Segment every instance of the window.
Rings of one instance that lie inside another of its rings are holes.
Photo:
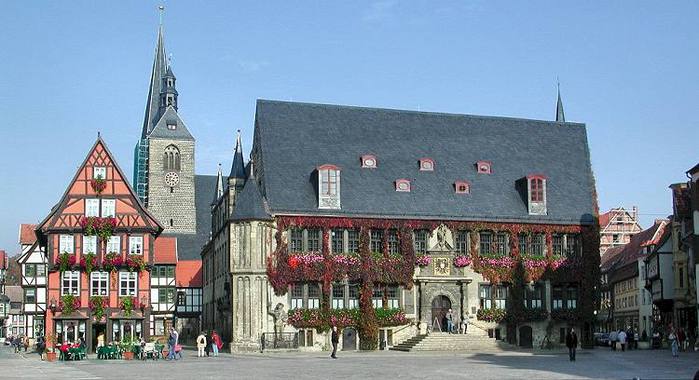
[[[161,304],[172,305],[174,302],[175,289],[173,288],[158,288],[158,303]]]
[[[88,217],[96,217],[100,216],[99,213],[99,203],[100,205],[99,199],[85,199],[85,216]]]
[[[376,168],[377,166],[377,160],[375,156],[373,155],[365,155],[361,157],[362,168]]]
[[[466,181],[455,181],[454,186],[456,194],[469,194],[470,192],[470,184]]]
[[[567,290],[566,301],[566,308],[570,309],[574,309],[577,308],[577,288],[573,287],[569,287]]]
[[[410,192],[411,190],[411,185],[409,180],[405,179],[399,179],[395,181],[395,190],[398,192]]]
[[[560,287],[553,287],[552,290],[552,309],[562,309],[563,307],[563,300],[564,296],[563,293],[563,289]]]
[[[308,284],[308,309],[316,309],[320,307],[320,303],[321,293],[319,284]]]
[[[143,237],[141,236],[130,236],[129,239],[129,254],[134,255],[142,255],[143,253]]]
[[[314,343],[313,336],[313,329],[302,329],[298,330],[298,343],[299,347],[313,347]]]
[[[340,209],[340,170],[337,166],[325,164],[317,168],[318,174],[318,208],[323,209]]]
[[[506,308],[507,300],[507,295],[508,291],[507,287],[503,286],[495,286],[494,289],[494,303],[495,301],[494,307],[500,309],[504,309]]]
[[[387,237],[388,249],[388,253],[392,255],[396,255],[400,253],[399,243],[398,239],[397,232],[396,230],[389,230],[388,233]]]
[[[430,158],[423,158],[419,160],[419,167],[420,171],[433,171],[434,169],[434,162],[435,161]]]
[[[186,300],[186,293],[184,292],[178,292],[177,297],[177,306],[185,306],[187,305]]]
[[[528,308],[542,308],[543,304],[543,287],[536,283],[533,287],[526,287],[524,294],[524,306]]]
[[[338,189],[338,169],[327,168],[329,169],[320,169],[321,187],[321,193],[329,196],[333,196],[337,195]]]
[[[531,201],[534,202],[543,202],[544,198],[544,194],[543,179],[537,178],[535,178],[531,180]]]
[[[291,309],[298,309],[303,308],[303,284],[293,284],[289,286],[292,288],[290,292],[291,296]]]
[[[357,230],[349,230],[347,231],[348,235],[348,250],[347,248],[348,253],[356,253],[358,252],[359,242],[359,231]]]
[[[102,217],[113,217],[116,215],[115,210],[115,206],[116,200],[112,199],[103,199],[102,202]]]
[[[415,253],[420,254],[426,254],[427,250],[427,231],[423,230],[414,230],[414,245]],[[390,239],[391,235],[389,233],[389,248],[390,246]]]
[[[477,171],[480,174],[492,174],[492,165],[490,161],[477,161],[476,165]]]
[[[74,253],[74,237],[71,235],[60,235],[59,240],[59,249],[60,253],[70,253],[70,254]]]
[[[621,235],[617,234],[613,234],[612,237],[613,243],[619,243],[620,240],[619,237]]]
[[[371,230],[370,235],[370,244],[372,252],[376,252],[381,253],[383,252],[383,230]]]
[[[28,288],[24,289],[24,303],[27,304],[34,304],[36,301],[36,289],[34,288]]]
[[[108,294],[109,284],[109,272],[90,272],[90,284],[91,282],[90,292],[91,296],[105,296]]]
[[[291,252],[303,252],[303,230],[299,229],[290,229],[290,236],[289,247]]]
[[[107,242],[106,247],[106,252],[109,253],[115,253],[119,254],[120,252],[120,237],[118,236],[111,236]]]
[[[61,295],[79,295],[79,287],[80,271],[66,271],[62,273],[62,278]]]
[[[526,254],[540,256],[544,255],[545,240],[545,236],[542,234],[529,234],[519,233],[519,248],[521,254]]]
[[[119,296],[135,296],[137,289],[137,272],[119,272]]]
[[[460,255],[464,255],[468,254],[469,248],[469,232],[464,230],[457,231],[455,240],[456,250]]]
[[[563,235],[555,234],[552,237],[552,243],[553,255],[560,256],[564,255],[563,254],[564,239]]]
[[[566,235],[566,254],[569,258],[570,257],[578,255],[579,249],[579,236],[577,235]]]
[[[177,124],[167,124],[167,129],[172,130],[176,130],[177,126]]]
[[[165,148],[163,160],[164,164],[164,170],[169,172],[170,171],[180,171],[180,153],[178,148],[174,145],[170,145]]]
[[[93,179],[99,179],[97,178],[106,179],[106,167],[100,166],[94,166],[93,169]]]
[[[678,269],[679,287],[680,288],[684,288],[684,268],[681,266],[679,266]]]
[[[93,254],[97,253],[97,237],[95,236],[87,236],[83,235],[83,242],[82,253],[85,254],[91,253]]]
[[[349,308],[355,309],[359,307],[359,286],[357,285],[349,285],[348,305],[348,309]]]
[[[345,285],[337,283],[333,285],[332,292],[332,309],[342,309],[345,305],[344,301],[345,293]]]
[[[480,233],[480,253],[490,255],[498,255],[503,256],[507,254],[509,250],[507,243],[507,234],[502,232],[496,233],[486,231]]]
[[[341,230],[335,229],[331,231],[331,249],[333,253],[343,253],[344,249],[344,230]]]
[[[378,286],[374,286],[372,294],[372,302],[374,309],[382,308],[383,306],[383,292],[382,287]]]
[[[480,285],[480,289],[479,293],[480,299],[480,308],[483,309],[488,309],[492,308],[491,287],[490,285]]]
[[[387,288],[388,308],[399,308],[399,294],[398,287],[396,286],[389,286]]]
[[[321,250],[321,229],[307,229],[307,251],[318,252]]]

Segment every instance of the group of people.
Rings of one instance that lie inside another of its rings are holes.
[[[453,334],[457,333],[462,334],[466,334],[468,329],[468,317],[467,317],[459,323],[451,308],[449,309],[443,318],[444,326],[446,326],[446,331]]]
[[[17,353],[24,349],[24,352],[26,352],[28,347],[29,347],[29,338],[24,335],[20,335],[18,336],[9,336],[6,340],[13,348],[15,353]]]
[[[196,340],[198,352],[198,357],[204,357],[205,354],[208,358],[212,352],[214,357],[218,357],[219,350],[223,347],[223,343],[218,333],[214,329],[208,333],[202,331]]]
[[[637,334],[633,331],[634,330],[630,328],[625,331],[621,329],[617,331],[612,331],[609,335],[610,344],[612,352],[617,350],[617,343],[622,350],[620,351],[625,351],[628,346],[629,351],[630,350],[638,348],[638,339]]]

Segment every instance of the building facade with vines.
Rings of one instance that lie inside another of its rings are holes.
[[[590,344],[598,302],[599,272],[599,229],[595,187],[584,124],[564,122],[561,101],[556,121],[545,121],[261,100],[257,102],[254,138],[250,159],[245,165],[238,148],[226,186],[221,180],[212,208],[212,238],[203,251],[204,295],[217,270],[230,275],[217,282],[224,300],[204,308],[205,324],[220,321],[219,314],[230,317],[230,337],[232,350],[257,350],[290,335],[296,345],[318,350],[329,346],[329,330],[334,324],[342,330],[341,349],[375,349],[385,343],[392,345],[416,335],[446,328],[445,315],[451,308],[456,326],[464,321],[497,337],[524,346],[540,345],[546,335],[554,344],[570,327],[579,327],[582,341]]]

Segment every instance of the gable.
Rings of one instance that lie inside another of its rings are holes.
[[[265,198],[272,214],[310,214],[405,218],[511,221],[558,223],[592,223],[595,210],[594,190],[585,125],[520,119],[421,112],[259,100],[257,104],[254,155],[262,184],[261,192]],[[341,210],[318,209],[318,185],[313,176],[314,170],[325,163],[342,167]],[[541,173],[547,177],[547,215],[531,215],[516,186],[516,181],[533,173]],[[470,195],[455,194],[453,187],[456,180],[470,182]],[[360,158],[368,154],[374,155],[378,163],[375,169],[362,168]],[[411,186],[410,192],[396,192],[394,184],[397,179],[409,179]],[[434,171],[420,171],[418,167],[419,158],[434,159]],[[492,174],[478,173],[474,164],[480,161],[492,162]]]
[[[191,134],[175,109],[171,106],[169,106],[158,121],[149,135],[149,138],[156,138],[182,140],[195,140]],[[167,126],[174,126],[174,129],[169,128]]]
[[[107,199],[114,200],[115,207],[117,228],[126,228],[136,231],[141,231],[158,234],[163,229],[157,221],[143,206],[135,195],[124,174],[101,138],[99,137],[80,166],[59,202],[54,207],[51,212],[40,224],[38,228],[41,234],[54,230],[66,230],[81,229],[80,221],[85,215],[87,199]],[[91,183],[95,167],[104,167],[106,175],[104,190],[98,195]]]

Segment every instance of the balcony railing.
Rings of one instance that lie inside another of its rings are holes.
[[[298,333],[285,332],[277,333],[271,332],[266,333],[262,333],[261,342],[262,350],[269,349],[298,349]]]

